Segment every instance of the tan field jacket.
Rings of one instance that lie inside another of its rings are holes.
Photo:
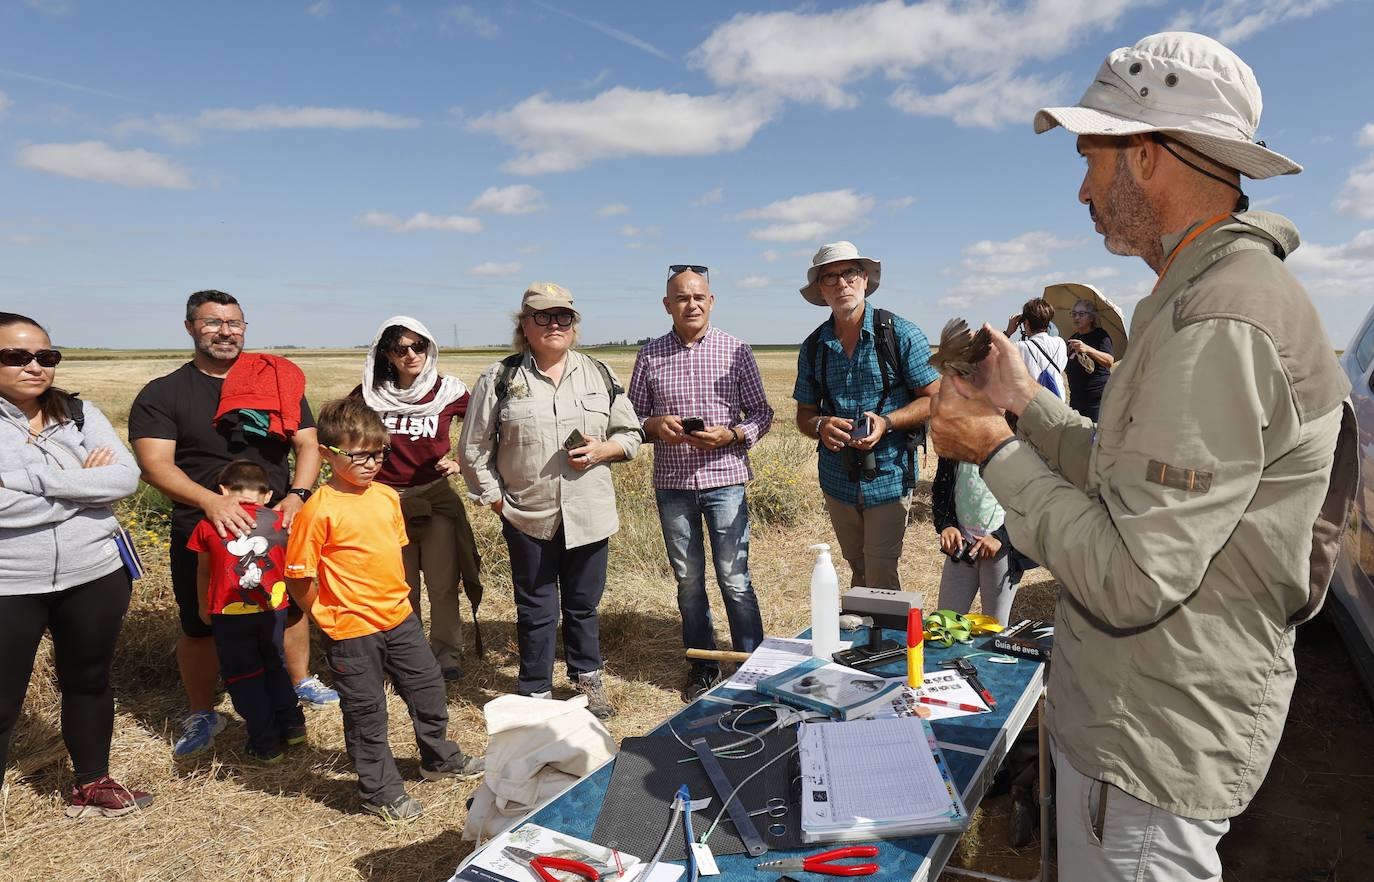
[[[503,499],[502,517],[521,532],[539,539],[551,539],[562,525],[566,548],[576,548],[611,536],[619,526],[609,462],[579,472],[571,467],[563,443],[574,428],[587,437],[613,440],[624,450],[626,459],[634,458],[643,440],[643,432],[627,395],[620,393],[612,405],[603,377],[591,358],[573,350],[558,386],[538,370],[528,353],[512,379],[508,396],[498,414],[496,385],[504,366],[499,362],[485,369],[476,382],[458,443],[461,471],[471,493],[484,505]]]
[[[1001,449],[984,468],[984,479],[1005,508],[1014,546],[1048,566],[1062,585],[1049,687],[1051,732],[1076,769],[1175,814],[1214,821],[1243,811],[1265,776],[1280,739],[1294,685],[1293,627],[1314,615],[1324,598],[1359,472],[1348,385],[1309,297],[1281,262],[1299,244],[1296,229],[1278,215],[1257,212],[1231,215],[1182,248],[1154,291],[1134,310],[1130,348],[1108,382],[1096,427],[1045,391],[1021,415],[1018,439]],[[1164,240],[1166,254],[1184,238],[1179,233]]]

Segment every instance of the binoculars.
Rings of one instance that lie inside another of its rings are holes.
[[[976,544],[975,540],[964,539],[960,548],[951,552],[944,552],[953,560],[957,562],[966,564],[971,566],[975,564],[977,559],[974,550]]]
[[[862,451],[852,447],[846,447],[841,450],[842,462],[853,481],[871,481],[877,476],[876,459],[873,449]]]

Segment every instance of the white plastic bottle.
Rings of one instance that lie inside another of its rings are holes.
[[[811,639],[813,656],[828,662],[832,661],[832,656],[839,648],[839,606],[838,579],[827,544],[817,544],[809,547],[817,556],[811,579]]]

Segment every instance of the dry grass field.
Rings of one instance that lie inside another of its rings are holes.
[[[156,792],[152,809],[120,820],[77,823],[61,815],[71,774],[57,723],[58,697],[45,649],[40,654],[4,777],[9,789],[0,807],[0,879],[206,880],[444,880],[471,847],[459,837],[471,784],[421,782],[404,705],[391,697],[391,741],[411,793],[425,805],[425,815],[411,826],[392,828],[358,811],[354,777],[344,752],[338,711],[310,713],[308,746],[293,751],[283,765],[264,769],[243,757],[241,726],[225,695],[218,708],[232,720],[213,751],[186,765],[174,764],[169,751],[186,708],[172,653],[178,627],[165,570],[165,533],[154,507],[138,500],[126,506],[125,517],[139,522],[151,573],[137,585],[114,667],[117,716],[111,771],[119,780]],[[682,661],[674,587],[663,554],[650,483],[651,454],[648,449],[635,461],[614,467],[623,529],[611,542],[611,570],[601,611],[602,645],[610,694],[620,712],[609,724],[616,738],[643,733],[681,706]],[[795,351],[759,352],[768,395],[779,412],[772,431],[752,455],[757,478],[750,489],[754,521],[752,568],[768,634],[791,635],[808,624],[809,543],[833,540],[815,481],[814,450],[791,423]],[[482,705],[514,687],[517,662],[507,556],[493,515],[474,510],[488,594],[481,610],[487,657],[468,656],[463,681],[450,686],[450,734],[469,752],[482,753],[485,741]],[[143,383],[182,364],[185,354],[141,352],[134,358],[90,351],[62,363],[58,383],[96,402],[123,431],[131,401]],[[956,859],[970,866],[1027,878],[1035,873],[1035,850],[1015,853],[1005,845],[1005,806],[992,801],[976,820]],[[933,457],[920,488],[903,560],[903,582],[935,605],[940,563],[928,509]],[[344,393],[360,379],[361,352],[289,352],[305,371],[313,404]],[[1039,569],[1022,586],[1015,613],[1040,617],[1051,615],[1057,586]],[[445,353],[442,368],[471,382],[498,353]],[[614,350],[600,354],[627,380],[634,353]],[[573,694],[560,668],[554,697]],[[722,641],[728,645],[718,596],[713,603]]]

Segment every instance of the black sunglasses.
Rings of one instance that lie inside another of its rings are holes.
[[[569,328],[576,322],[576,316],[573,312],[559,311],[557,312],[535,312],[530,315],[536,325],[542,327],[546,327],[552,324],[560,328]]]
[[[697,274],[701,275],[709,280],[709,268],[703,265],[675,264],[669,266],[669,279],[681,273],[689,270]]]
[[[62,353],[55,349],[45,349],[34,352],[18,348],[5,348],[0,350],[0,364],[9,367],[23,367],[35,359],[42,368],[55,368],[62,360]]]
[[[404,356],[407,351],[414,353],[416,355],[425,355],[429,345],[428,341],[420,340],[408,344],[396,343],[391,348],[391,352],[398,356]]]

